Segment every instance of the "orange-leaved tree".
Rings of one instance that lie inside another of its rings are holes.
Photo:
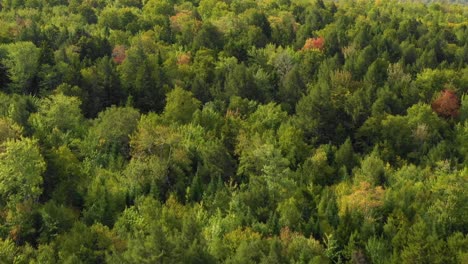
[[[305,45],[303,46],[303,50],[318,50],[322,51],[324,49],[325,45],[325,39],[322,37],[319,37],[315,38],[308,38],[306,41]]]
[[[434,111],[440,116],[446,118],[454,118],[458,116],[459,115],[460,101],[458,97],[455,92],[455,91],[447,89],[444,89],[440,94],[433,102],[431,106],[432,106],[433,111]]]

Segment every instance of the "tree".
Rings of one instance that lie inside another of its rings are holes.
[[[127,167],[128,173],[134,178],[133,182],[137,184],[139,191],[147,192],[165,197],[168,191],[176,191],[182,198],[189,180],[188,176],[191,168],[191,161],[189,157],[189,152],[186,145],[182,141],[182,136],[177,127],[164,125],[164,120],[160,117],[154,114],[149,114],[142,117],[138,124],[137,131],[132,135],[130,143],[132,159]]]
[[[18,42],[10,44],[5,44],[0,46],[0,58],[2,53],[5,54],[1,59],[1,63],[7,67],[9,79],[13,82],[10,85],[10,91],[18,93],[30,93],[37,92],[34,82],[39,66],[40,49],[30,42]]]
[[[299,228],[301,225],[303,220],[302,219],[301,211],[297,207],[297,203],[293,196],[292,198],[286,200],[279,204],[277,210],[280,216],[279,222],[282,227],[288,227],[294,230]]]
[[[170,17],[170,23],[172,32],[176,34],[176,38],[179,43],[183,45],[190,45],[193,41],[194,37],[197,36],[197,32],[200,30],[201,22],[195,18],[193,12],[190,10],[181,10],[181,11]]]
[[[46,143],[55,146],[59,146],[63,144],[70,144],[75,139],[81,138],[84,136],[85,126],[86,123],[81,113],[80,105],[81,103],[79,99],[75,97],[69,97],[62,94],[58,94],[45,98],[44,98],[39,102],[38,111],[30,116],[29,121],[37,137]]]
[[[248,19],[248,23],[257,27],[261,29],[262,33],[266,38],[266,39],[270,39],[271,35],[271,27],[267,17],[265,13],[264,12],[260,12],[256,10],[256,11],[247,14],[249,15]]]
[[[260,99],[262,95],[258,93],[258,88],[255,83],[251,70],[243,63],[234,66],[234,67],[231,71],[227,73],[226,78],[224,85],[225,93],[226,97],[228,98],[232,96],[238,96],[243,98],[252,99]]]
[[[356,164],[356,157],[350,138],[347,138],[345,142],[339,147],[335,153],[335,162],[339,168],[345,165],[346,171],[351,172]]]
[[[81,166],[78,154],[73,151],[75,149],[62,144],[61,146],[44,151],[44,157],[47,163],[47,169],[44,174],[44,191],[41,197],[41,201],[51,200],[59,204],[74,206],[82,206],[82,201],[88,182],[87,176]]]
[[[128,93],[133,98],[134,102],[133,106],[139,109],[143,112],[154,111],[161,111],[164,106],[164,73],[161,66],[162,62],[159,54],[153,54],[145,52],[142,41],[138,41],[127,50],[127,56],[123,63],[117,67],[118,68],[123,86]]]
[[[433,101],[431,106],[433,110],[434,111],[440,116],[446,118],[454,118],[458,117],[459,113],[460,105],[460,101],[455,92],[451,90],[445,89],[444,89],[434,101]]]
[[[402,263],[418,263],[431,262],[446,263],[448,255],[444,254],[446,250],[443,246],[442,241],[438,239],[435,235],[431,234],[426,223],[422,219],[418,218],[415,224],[412,225],[409,231],[405,245],[400,255]]]
[[[69,232],[59,235],[56,240],[54,251],[57,254],[59,262],[64,263],[101,263],[105,262],[106,254],[109,254],[111,248],[115,248],[120,249],[122,241],[116,236],[116,234],[101,224],[96,224],[89,227],[80,222],[76,222]]]
[[[0,88],[2,91],[6,91],[8,86],[8,85],[11,81],[8,75],[8,70],[6,66],[2,64],[1,60],[0,62]]]
[[[456,127],[456,137],[457,149],[460,155],[465,162],[468,161],[468,120],[467,120],[463,123],[459,123]]]
[[[38,229],[37,222],[37,203],[43,190],[42,186],[43,180],[42,176],[46,168],[46,164],[39,151],[39,147],[36,140],[26,138],[22,138],[18,140],[9,140],[1,144],[0,163],[0,207],[5,213],[0,218],[2,225],[2,231],[9,234],[7,235],[18,244],[35,241]]]
[[[196,110],[200,109],[201,102],[192,96],[192,92],[186,91],[179,87],[177,87],[167,94],[166,103],[164,110],[163,116],[168,122],[173,123],[188,123],[192,120],[192,116]]]
[[[24,202],[29,200],[36,201],[42,192],[42,184],[43,180],[42,176],[46,167],[45,161],[40,153],[37,141],[27,138],[22,138],[18,140],[8,140],[1,145],[0,162],[0,195],[4,203],[13,208],[19,203]]]
[[[366,244],[365,247],[370,259],[373,263],[380,264],[388,263],[388,260],[391,254],[390,254],[388,245],[384,239],[374,236],[369,239],[368,239]]]
[[[73,210],[61,204],[57,204],[53,199],[41,207],[39,210],[41,218],[41,223],[40,238],[38,239],[42,245],[51,242],[56,236],[65,232],[69,231],[73,224],[77,219],[76,215]],[[49,257],[54,257],[53,252]],[[51,263],[55,263],[56,262],[48,261]]]
[[[100,169],[97,169],[95,173],[96,175],[88,187],[87,193],[84,200],[85,207],[83,210],[83,217],[85,222],[89,224],[101,223],[107,226],[112,227],[117,219],[118,215],[125,210],[127,190],[125,183],[119,176],[114,173]]]
[[[278,96],[280,101],[281,101],[284,108],[288,113],[293,113],[295,106],[305,92],[306,87],[301,77],[297,66],[293,67],[284,77],[279,87]]]
[[[337,122],[335,109],[333,108],[328,87],[320,85],[314,85],[313,87],[309,87],[308,93],[300,99],[296,106],[296,121],[299,127],[304,130],[304,135],[309,142],[317,141],[316,142],[324,143],[334,138]]]
[[[364,158],[361,163],[361,168],[355,171],[354,181],[357,182],[365,181],[373,186],[383,185],[386,181],[386,173],[383,161],[379,157],[377,152],[373,151],[372,153]]]
[[[139,112],[135,109],[130,107],[117,107],[113,106],[101,112],[93,122],[87,134],[82,143],[82,153],[89,157],[92,157],[93,161],[102,166],[111,166],[113,162],[123,159],[126,160],[130,158],[130,137],[136,129],[140,116]]]
[[[82,105],[83,113],[88,117],[95,117],[97,113],[112,105],[121,105],[127,98],[127,93],[122,86],[115,65],[108,56],[97,59],[94,65],[90,67],[81,70],[82,81],[82,85],[81,85],[83,93],[82,98],[83,103]]]
[[[80,60],[84,60],[88,59],[93,61],[97,59],[105,56],[111,53],[112,49],[107,39],[99,36],[81,36],[76,44],[80,52]]]
[[[216,26],[215,26],[208,22],[206,22],[202,24],[202,25],[196,36],[195,36],[193,41],[192,48],[196,50],[204,48],[215,50],[219,50],[222,49],[224,40],[223,41],[223,36]]]
[[[301,53],[300,61],[297,64],[301,66],[298,69],[301,75],[303,82],[307,84],[315,80],[320,64],[323,60],[325,57],[323,53],[315,51],[316,50],[309,50],[311,51],[306,51]]]
[[[302,49],[303,50],[305,51],[310,50],[317,50],[321,51],[324,49],[325,45],[325,40],[323,37],[319,37],[317,38],[308,38],[305,43]]]
[[[302,170],[303,177],[305,177],[307,183],[312,183],[324,186],[326,185],[330,185],[336,182],[337,178],[336,171],[331,165],[332,161],[330,156],[331,149],[326,145],[322,145],[314,151],[312,156],[305,161],[301,168]]]
[[[2,143],[8,140],[9,139],[19,139],[22,134],[23,130],[22,127],[17,124],[12,120],[8,118],[1,118],[0,116],[0,143]]]
[[[285,46],[292,41],[295,37],[297,29],[297,26],[295,18],[290,12],[283,11],[278,14],[278,16],[270,16],[269,19],[271,30],[271,38],[272,42],[278,45]]]
[[[119,238],[125,241],[124,247],[118,248],[112,248],[112,254],[108,254],[107,258],[107,262],[114,263],[164,263],[168,262],[187,263],[215,263],[214,259],[207,251],[206,239],[202,236],[202,219],[197,217],[205,213],[197,206],[193,207],[186,205],[185,206],[177,202],[174,197],[171,197],[163,204],[152,198],[148,197],[142,197],[136,201],[135,205],[126,209],[119,218],[114,228]]]
[[[375,217],[377,217],[377,210],[384,205],[385,190],[381,186],[373,187],[369,182],[363,181],[352,187],[352,193],[348,195],[342,197],[340,203],[340,213],[345,214],[347,210],[353,211],[357,211],[362,214],[367,220],[371,220]]]
[[[378,87],[380,87],[383,85],[387,78],[387,74],[388,62],[382,59],[377,59],[371,64],[370,65],[364,77],[364,79],[367,83],[372,84]]]
[[[125,46],[121,45],[118,45],[114,47],[112,51],[112,58],[114,62],[118,64],[122,64],[126,57],[126,53]]]
[[[171,183],[175,182],[177,179],[169,179],[169,164],[171,161],[171,156],[168,157],[151,156],[147,157],[133,158],[128,164],[123,172],[128,182],[131,195],[137,197],[143,195],[147,196],[149,195],[162,200],[166,198],[166,194],[171,190]],[[105,207],[101,208],[103,215],[105,212]],[[89,213],[93,213],[92,208]]]

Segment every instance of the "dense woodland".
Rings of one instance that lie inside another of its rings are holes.
[[[416,263],[468,263],[468,5],[440,3],[424,4],[420,1],[192,0],[2,0],[0,10],[0,263]]]

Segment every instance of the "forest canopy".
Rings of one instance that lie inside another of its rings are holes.
[[[468,6],[461,1],[243,0],[51,0],[0,0],[0,263],[376,263],[468,263]]]

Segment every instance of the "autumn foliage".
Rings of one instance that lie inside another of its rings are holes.
[[[324,48],[325,43],[325,39],[323,37],[320,37],[316,38],[311,38],[307,39],[305,44],[303,48],[303,50],[318,50],[322,51]]]
[[[444,89],[440,94],[433,102],[431,106],[432,106],[433,111],[434,111],[440,116],[446,118],[454,118],[458,116],[459,112],[460,105],[460,101],[458,97],[454,91],[446,89]]]
[[[182,25],[184,22],[190,20],[192,15],[190,11],[182,11],[173,16],[170,17],[171,28],[177,31],[181,31]]]
[[[342,196],[341,207],[341,213],[344,214],[346,210],[358,211],[362,213],[366,217],[370,218],[372,214],[373,210],[383,206],[383,201],[385,194],[385,190],[380,186],[374,187],[367,181],[361,182],[353,188],[353,192],[349,195]]]
[[[184,10],[179,12],[175,15],[170,17],[170,21],[171,29],[175,32],[181,32],[185,30],[189,30],[193,32],[194,33],[200,28],[201,24],[200,20],[195,19],[193,14],[192,11],[191,11]]]
[[[126,57],[126,53],[125,48],[123,45],[118,45],[116,46],[115,46],[112,52],[112,57],[115,63],[120,64],[124,61]]]
[[[177,65],[186,65],[190,64],[191,61],[191,57],[189,53],[184,53],[180,54],[177,58]]]

